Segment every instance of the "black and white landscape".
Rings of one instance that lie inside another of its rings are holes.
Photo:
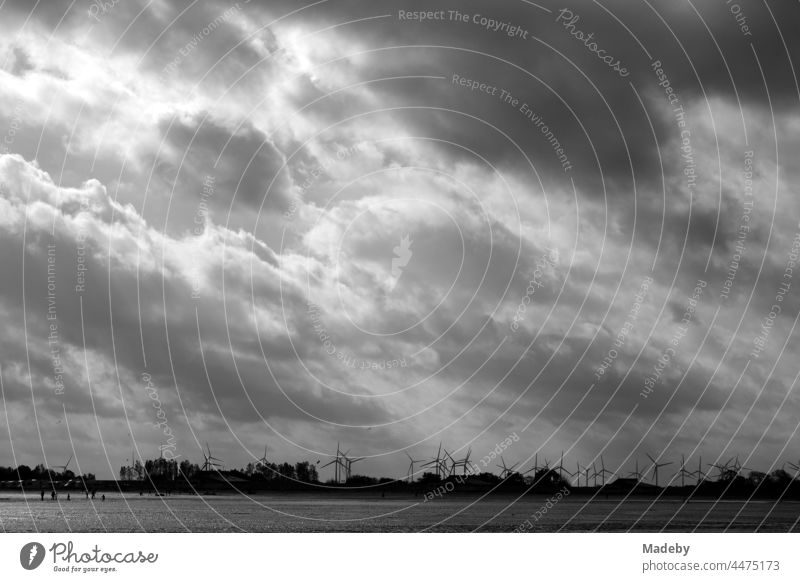
[[[0,0],[0,528],[4,531],[519,531],[796,531],[800,526],[800,162],[800,3],[733,0],[413,1]]]

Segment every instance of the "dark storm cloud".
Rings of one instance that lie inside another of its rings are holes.
[[[165,143],[165,156],[171,164],[158,166],[161,176],[181,190],[183,198],[202,198],[204,181],[209,175],[212,179],[214,193],[206,197],[207,203],[214,211],[210,216],[215,222],[224,223],[229,211],[236,207],[246,206],[248,213],[260,209],[265,212],[284,212],[288,207],[291,194],[282,155],[268,137],[247,122],[236,128],[225,127],[212,117],[199,115],[189,119],[166,119],[161,122],[160,130]]]
[[[359,38],[372,40],[381,47],[431,44],[442,48],[392,49],[370,53],[365,71],[375,79],[413,70],[419,74],[466,77],[508,91],[540,113],[582,169],[581,178],[588,181],[597,171],[624,180],[615,190],[625,189],[633,169],[638,180],[650,181],[657,166],[653,137],[647,129],[654,123],[658,141],[665,140],[674,128],[660,114],[648,119],[632,89],[613,74],[559,24],[553,24],[560,6],[550,5],[552,15],[519,2],[489,9],[481,2],[428,4],[406,1],[401,10],[457,10],[470,15],[479,14],[522,26],[541,42],[517,38],[481,29],[479,25],[448,20],[421,23],[399,19],[397,3],[370,4],[374,14],[389,14],[393,16],[357,26]],[[726,5],[704,6],[700,11],[712,30],[711,35],[698,20],[690,4],[605,2],[605,9],[588,2],[573,3],[571,12],[580,17],[578,30],[595,33],[595,39],[611,54],[623,55],[629,60],[630,80],[646,100],[652,100],[656,110],[664,109],[665,101],[649,63],[654,60],[661,61],[673,87],[687,106],[695,100],[719,95],[734,100],[733,86],[754,105],[768,107],[763,81],[752,76],[758,69],[749,44]],[[531,132],[518,108],[499,106],[499,99],[458,88],[444,80],[441,89],[421,93],[419,83],[395,84],[380,93],[386,104],[423,102],[425,106],[453,108],[484,119],[504,129],[538,159],[546,159],[549,152],[536,132]],[[519,155],[511,144],[490,129],[455,115],[434,113],[427,117],[414,113],[411,125],[428,133],[448,136],[498,161]],[[327,3],[309,14],[302,12],[287,19],[289,23],[300,21],[308,28],[347,21],[349,17],[363,16],[363,4]],[[771,98],[778,104],[797,96],[786,58],[763,59]],[[787,55],[766,9],[752,7],[753,31],[765,55]],[[777,21],[791,28],[796,7],[784,5],[773,9]],[[724,61],[741,77],[730,80]],[[578,121],[583,124],[595,147],[593,152]],[[272,15],[282,12],[278,6],[270,5]],[[722,56],[716,48],[715,39],[722,49]],[[783,36],[792,39],[790,29]]]
[[[27,253],[15,244],[5,244],[4,264],[21,272],[23,259],[27,262],[22,287],[8,279],[0,289],[3,306],[21,303],[19,293],[26,294],[29,341],[36,352],[31,361],[31,377],[39,393],[53,382],[52,359],[40,352],[48,341],[52,321],[58,321],[58,343],[65,360],[67,390],[63,399],[69,411],[86,411],[92,405],[86,393],[77,388],[85,383],[79,354],[85,346],[98,366],[115,366],[124,374],[126,393],[139,393],[139,385],[127,382],[147,370],[168,390],[170,385],[180,387],[186,405],[198,414],[220,412],[231,421],[251,420],[253,413],[235,378],[240,378],[258,410],[269,417],[319,415],[350,423],[376,422],[379,409],[368,403],[351,402],[331,392],[309,392],[282,361],[292,361],[285,336],[262,335],[259,346],[269,355],[266,361],[255,357],[257,342],[248,311],[239,301],[252,280],[261,299],[258,306],[266,313],[279,313],[277,278],[269,276],[277,265],[273,256],[264,263],[255,255],[249,263],[257,271],[255,280],[235,274],[240,264],[236,260],[227,281],[227,310],[217,307],[218,293],[209,291],[209,302],[198,302],[201,337],[231,329],[232,342],[229,346],[222,335],[204,346],[205,366],[198,359],[200,348],[194,305],[185,300],[193,293],[193,284],[180,269],[171,246],[181,241],[161,240],[152,232],[140,232],[144,244],[152,245],[142,257],[144,264],[128,264],[137,217],[108,201],[97,183],[62,198],[45,176],[39,174],[40,183],[32,183],[36,197],[42,199],[34,212],[41,217],[29,229]],[[102,417],[115,417],[122,413],[121,403],[113,397],[115,389],[97,377],[100,390],[94,400],[94,413]],[[85,291],[75,292],[77,233],[88,230]],[[52,245],[58,319],[48,319],[51,304],[40,291],[49,286],[48,245]],[[18,180],[29,183],[38,176],[20,160],[7,158],[5,179],[15,172]],[[57,229],[55,238],[40,229],[42,220],[60,219],[59,210],[69,226]],[[97,212],[80,216],[79,198],[88,197]],[[112,277],[109,285],[102,247],[110,244]],[[244,251],[246,246],[232,237],[227,240],[229,255]],[[267,364],[271,359],[278,382],[265,382]],[[42,407],[56,414],[61,400],[50,398]],[[199,267],[214,256],[198,255],[189,260]],[[27,396],[12,387],[7,395],[11,402]],[[111,242],[103,235],[121,231],[126,235]],[[7,354],[17,362],[23,355],[21,348]],[[222,272],[211,266],[209,276],[215,280]],[[116,222],[111,222],[109,206],[117,212]],[[15,208],[10,217],[21,217]],[[58,206],[45,205],[48,199]],[[174,380],[170,370],[178,371]],[[189,246],[181,252],[192,252]]]

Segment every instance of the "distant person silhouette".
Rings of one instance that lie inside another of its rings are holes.
[[[97,490],[92,490],[91,493],[91,497],[93,501],[95,499],[96,491]]]
[[[102,497],[102,501],[105,501],[105,496],[103,493]]]
[[[45,494],[45,493],[43,489],[41,491],[41,499],[43,502]]]
[[[67,501],[70,501],[71,499],[70,495],[68,492]]]
[[[51,500],[55,500],[56,496],[55,492],[53,489],[51,492]]]
[[[89,497],[89,491],[87,490],[85,490],[85,494],[87,501]]]

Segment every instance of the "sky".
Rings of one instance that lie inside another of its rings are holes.
[[[261,458],[326,463],[340,446],[362,458],[359,473],[404,478],[409,458],[429,459],[440,446],[495,473],[499,445],[508,464],[566,456],[565,465],[598,463],[625,474],[646,456],[693,465],[739,456],[743,466],[767,471],[798,459],[797,325],[800,303],[796,265],[800,248],[800,91],[796,71],[800,45],[800,7],[797,3],[588,0],[554,2],[258,1],[4,1],[0,3],[0,367],[0,465],[61,465],[74,454],[73,469],[110,479],[129,458],[155,458],[163,442],[172,457],[200,462],[205,445],[231,469]]]

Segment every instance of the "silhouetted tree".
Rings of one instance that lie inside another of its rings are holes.
[[[296,476],[299,481],[311,483],[318,481],[318,474],[315,466],[305,460],[304,462],[298,462],[295,466],[295,472]]]
[[[290,479],[296,479],[295,469],[290,463],[284,462],[278,466],[278,471],[281,476]]]
[[[187,458],[180,463],[179,467],[179,471],[185,478],[190,479],[194,477],[199,471],[199,466],[190,462]]]

